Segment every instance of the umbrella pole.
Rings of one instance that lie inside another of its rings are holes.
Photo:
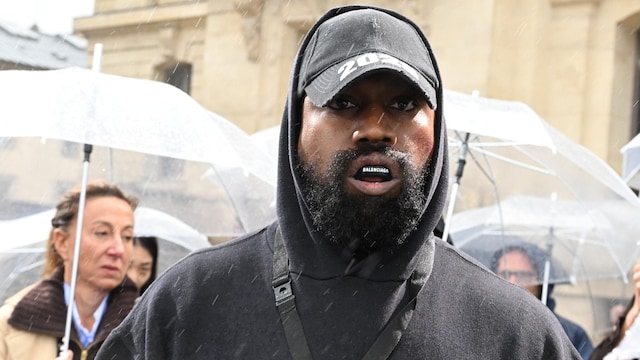
[[[455,180],[452,186],[446,218],[443,231],[442,240],[446,242],[448,238],[449,234],[450,222],[455,206],[456,199],[461,177],[462,177],[465,164],[466,164],[466,158],[468,150],[468,141],[471,133],[466,133],[464,140],[461,145],[460,155],[458,159],[456,172],[455,175]]]
[[[544,273],[543,284],[542,289],[541,300],[544,305],[547,305],[548,293],[549,284],[550,272],[550,262],[548,258],[545,260],[544,269]]]
[[[71,328],[73,310],[75,306],[75,293],[77,277],[82,228],[86,198],[86,189],[88,180],[89,160],[92,149],[92,145],[85,143],[84,148],[83,175],[82,179],[78,211],[74,248],[74,254],[72,264],[70,291],[69,303],[68,304],[66,320],[65,331],[59,355],[60,356],[66,355],[69,348],[69,344]]]

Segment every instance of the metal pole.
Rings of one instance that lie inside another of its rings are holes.
[[[72,318],[73,309],[75,305],[75,291],[76,287],[80,248],[81,242],[82,228],[86,198],[86,188],[88,180],[89,159],[92,149],[92,145],[85,144],[84,148],[83,175],[80,194],[76,230],[72,266],[70,290],[70,296],[68,305],[66,318],[65,333],[60,351],[60,356],[66,355],[69,348],[69,346]]]
[[[70,289],[70,294],[66,317],[65,332],[60,349],[59,357],[66,356],[69,348],[70,336],[72,325],[72,316],[75,305],[75,295],[81,239],[85,205],[86,199],[86,190],[88,179],[90,156],[92,149],[92,144],[85,144],[84,148],[83,171],[77,219],[74,249],[74,254],[72,264],[71,280]],[[92,65],[92,70],[96,72],[100,71],[101,58],[102,54],[102,43],[97,43],[94,47],[94,55]]]
[[[466,163],[466,158],[468,150],[468,144],[470,133],[466,133],[464,140],[461,145],[460,154],[458,161],[458,166],[456,170],[455,176],[455,180],[453,184],[449,200],[449,204],[445,222],[444,230],[443,231],[442,240],[446,242],[449,235],[449,231],[451,220],[455,206],[456,199],[461,177],[462,177],[464,168]]]

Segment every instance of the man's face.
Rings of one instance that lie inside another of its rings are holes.
[[[388,247],[402,242],[415,227],[427,200],[423,190],[425,173],[434,147],[434,123],[435,113],[427,104],[422,93],[401,76],[387,72],[379,72],[361,77],[346,88],[325,107],[316,107],[309,98],[304,99],[302,127],[298,147],[305,198],[317,229],[337,242],[360,250],[364,247]]]
[[[537,284],[538,276],[534,265],[528,256],[517,250],[513,250],[504,253],[497,263],[496,274],[512,283],[522,287],[526,289],[539,299],[541,296],[541,288],[539,284]]]

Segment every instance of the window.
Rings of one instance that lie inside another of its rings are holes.
[[[189,95],[191,86],[192,64],[183,63],[177,63],[173,65],[164,67],[163,73],[165,82],[174,86],[182,90]],[[159,169],[160,175],[167,179],[178,179],[183,175],[184,161],[185,160],[169,158],[161,158],[159,165]]]
[[[192,64],[186,64],[178,63],[173,66],[169,66],[165,68],[164,73],[165,78],[166,82],[182,90],[188,94],[190,94],[191,82],[192,68]]]

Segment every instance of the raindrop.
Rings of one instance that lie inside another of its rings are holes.
[[[149,15],[149,17],[148,17],[146,22],[148,23],[152,20],[151,19],[155,13],[156,9],[157,11],[157,6],[155,6]]]
[[[333,303],[332,301],[324,310],[324,312],[326,312],[332,307]]]

